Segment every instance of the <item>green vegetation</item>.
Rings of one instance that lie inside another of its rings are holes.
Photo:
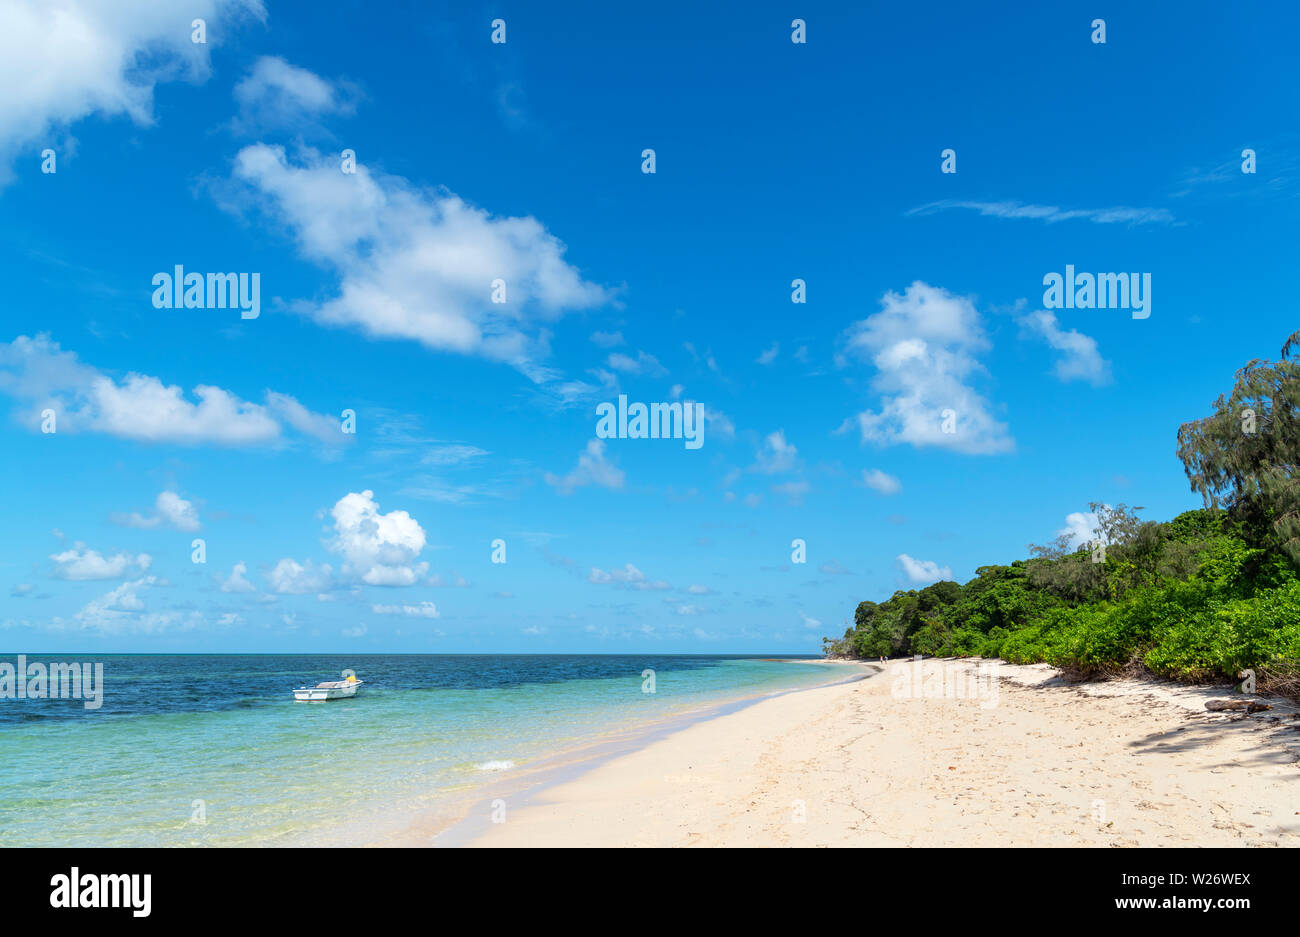
[[[1186,512],[1166,523],[1141,520],[1138,508],[1093,503],[1099,541],[1072,549],[1067,535],[1048,545],[1029,545],[1029,557],[1006,565],[982,566],[968,583],[939,582],[920,590],[898,591],[884,603],[861,602],[843,638],[823,640],[827,655],[869,658],[915,654],[999,657],[1015,663],[1048,662],[1082,678],[1137,669],[1187,681],[1232,680],[1246,667],[1256,671],[1259,688],[1292,692],[1300,683],[1300,429],[1300,363],[1290,358],[1300,347],[1299,331],[1284,345],[1280,362],[1252,361],[1238,373],[1231,395],[1217,399],[1212,416],[1183,425],[1178,434],[1178,450],[1193,490],[1203,496],[1205,508]]]

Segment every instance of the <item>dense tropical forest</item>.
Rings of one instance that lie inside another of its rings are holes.
[[[1295,694],[1300,690],[1300,444],[1300,335],[1298,331],[1284,344],[1279,361],[1253,360],[1238,372],[1232,392],[1215,400],[1213,414],[1180,427],[1177,451],[1192,487],[1206,505],[1165,522],[1141,519],[1140,508],[1091,503],[1097,519],[1093,542],[1073,545],[1068,533],[1045,545],[1028,545],[1028,557],[1003,565],[981,566],[966,584],[943,580],[920,590],[899,591],[883,602],[862,601],[843,638],[823,640],[828,656],[863,657],[914,655],[999,657],[1015,663],[1048,662],[1080,677],[1139,670],[1190,681],[1234,679],[1247,667],[1255,671],[1259,688]]]

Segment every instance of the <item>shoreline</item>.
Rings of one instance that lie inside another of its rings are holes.
[[[1300,708],[1273,697],[1274,710],[1250,716],[1207,712],[1204,701],[1232,696],[1231,687],[1186,686],[1147,678],[1069,684],[1050,666],[933,658],[841,663],[877,672],[847,681],[756,698],[651,733],[539,776],[524,790],[498,791],[498,823],[482,798],[463,820],[437,836],[437,846],[507,847],[722,846],[1300,846]]]
[[[508,812],[527,807],[548,790],[578,778],[610,762],[636,753],[655,743],[698,725],[705,724],[762,703],[789,695],[852,684],[875,675],[866,671],[842,679],[809,687],[794,687],[713,703],[651,723],[624,728],[596,742],[554,753],[529,766],[526,770],[477,787],[472,796],[462,801],[459,816],[433,830],[426,824],[409,829],[407,838],[435,848],[459,848],[476,845],[479,838],[491,830],[495,801],[506,800]],[[782,662],[801,663],[829,663],[819,659],[774,659]],[[848,662],[858,670],[859,662]]]
[[[372,833],[360,836],[364,847],[454,847],[468,843],[491,814],[491,803],[501,797],[519,805],[534,792],[543,790],[613,758],[639,750],[652,741],[688,727],[784,694],[849,683],[866,677],[866,672],[845,676],[837,675],[823,683],[766,690],[734,698],[702,702],[686,710],[649,720],[615,726],[595,738],[550,751],[523,764],[510,766],[494,777],[484,777],[460,789],[439,794],[429,807],[416,811],[387,812],[377,823],[372,819],[365,824]],[[766,658],[787,663],[825,664],[830,662],[816,658]],[[292,840],[279,845],[298,845]],[[375,827],[383,829],[376,836]],[[866,670],[856,665],[853,670]]]

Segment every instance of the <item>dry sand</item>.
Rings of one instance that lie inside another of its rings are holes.
[[[1206,713],[1204,700],[1232,695],[1230,688],[1187,688],[1147,679],[1069,685],[1051,667],[930,660],[857,665],[874,675],[864,681],[786,694],[689,727],[542,791],[522,805],[507,804],[506,819],[470,843],[480,846],[1300,846],[1300,719],[1293,705],[1250,716]],[[943,696],[945,679],[955,698]]]

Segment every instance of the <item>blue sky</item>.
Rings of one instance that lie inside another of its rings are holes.
[[[1295,11],[1260,5],[1169,4],[1134,10],[1073,4],[862,9],[859,5],[599,5],[232,2],[131,0],[115,19],[90,2],[71,2],[57,23],[39,2],[1,2],[0,201],[0,262],[8,299],[0,362],[5,522],[0,538],[0,640],[15,651],[814,652],[861,601],[1016,559],[1068,526],[1084,532],[1089,501],[1142,505],[1154,520],[1197,506],[1174,452],[1178,423],[1203,415],[1246,360],[1274,356],[1290,331],[1297,163]],[[707,414],[702,448],[667,439],[595,439],[595,407],[622,394],[634,402],[700,401]],[[1151,274],[1150,318],[1117,308],[1043,310],[1044,275],[1081,270]],[[152,279],[180,264],[189,272],[259,274],[261,311],[154,307]],[[794,18],[806,20],[806,44],[790,42]],[[193,17],[205,19],[207,43],[192,42]],[[505,280],[507,302],[492,303],[492,280]],[[1106,19],[1106,43],[1092,42],[1094,18]],[[356,434],[341,431],[342,411],[356,412]],[[806,541],[806,563],[792,563],[793,540]],[[791,302],[794,279],[806,282],[806,303]]]

